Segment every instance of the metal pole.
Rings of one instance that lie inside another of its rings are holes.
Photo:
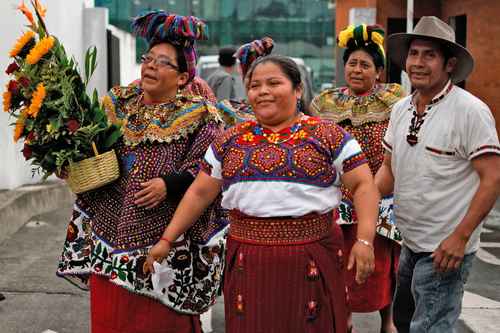
[[[414,5],[414,1],[412,0],[407,0],[407,4],[406,23],[407,21],[406,27],[407,25],[406,32],[410,34],[413,30],[413,25]],[[405,92],[409,94],[411,91],[411,84],[409,78],[407,74],[404,70],[406,69],[404,67],[401,73],[401,83],[403,88]]]

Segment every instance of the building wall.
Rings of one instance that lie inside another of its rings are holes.
[[[482,0],[463,0],[459,1],[449,0],[442,0],[442,17],[445,22],[448,22],[449,17],[466,14],[467,18],[467,35],[466,46],[473,56],[475,61],[475,65],[474,70],[467,81],[466,86],[467,90],[481,99],[489,106],[496,120],[497,133],[500,132],[500,63],[497,59],[500,59],[500,24],[497,22],[500,14],[500,1]]]
[[[336,15],[335,30],[337,34],[349,24],[349,12],[351,8],[360,8],[371,7],[375,8],[377,4],[377,0],[336,0]]]
[[[386,28],[389,17],[390,18],[406,18],[406,1],[396,0],[377,0],[377,23]],[[432,0],[418,0],[414,2],[414,17],[429,16],[427,15],[441,16],[441,8],[440,1]]]

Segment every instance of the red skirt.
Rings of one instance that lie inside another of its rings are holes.
[[[271,245],[257,244],[232,237],[230,232],[227,243],[226,269],[224,282],[225,320],[226,333],[344,333],[347,329],[347,316],[346,291],[344,279],[344,257],[342,253],[343,244],[341,228],[334,224],[332,233],[329,226],[325,237],[308,243],[302,242],[291,245]]]
[[[380,310],[391,304],[396,282],[396,277],[399,259],[400,245],[394,241],[380,235],[376,235],[374,242],[375,264],[375,271],[367,280],[364,284],[358,284],[355,280],[356,270],[346,271],[346,283],[348,290],[349,305],[352,312],[371,312]],[[356,243],[357,224],[342,226],[344,238],[344,250],[346,258],[349,258],[352,246]]]
[[[151,298],[132,293],[123,288],[116,285],[109,281],[107,277],[99,276],[92,274],[90,281],[91,305],[91,321],[92,333],[201,333],[201,323],[198,315],[191,315],[181,314],[172,310]]]

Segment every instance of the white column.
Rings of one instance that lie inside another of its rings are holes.
[[[414,8],[414,4],[413,0],[407,0],[407,27],[406,32],[409,33],[413,32],[413,22]],[[411,84],[408,76],[406,72],[404,67],[401,73],[401,84],[405,92],[408,94],[411,92]]]

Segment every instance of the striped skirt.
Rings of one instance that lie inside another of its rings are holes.
[[[227,262],[224,285],[226,333],[345,333],[347,313],[344,273],[343,239],[340,227],[331,221],[331,213],[322,215],[311,214],[298,218],[254,218],[235,211],[230,213],[231,225],[227,245]]]

